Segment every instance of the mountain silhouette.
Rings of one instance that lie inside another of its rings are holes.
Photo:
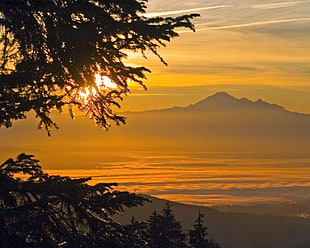
[[[181,110],[194,111],[224,111],[222,112],[232,111],[239,112],[249,110],[254,111],[277,111],[281,112],[294,113],[286,110],[283,107],[276,104],[272,104],[259,99],[256,101],[252,101],[244,97],[239,99],[225,92],[219,92],[210,96],[194,104],[192,104],[186,107],[177,107],[165,109],[161,109],[160,111],[177,111]],[[295,114],[300,114],[299,112]]]
[[[128,123],[122,132],[126,137],[126,133],[137,134],[137,138],[146,142],[151,140],[163,146],[173,143],[178,146],[191,146],[194,150],[196,146],[202,149],[210,147],[218,147],[227,145],[228,148],[235,147],[242,147],[247,149],[252,146],[270,150],[274,149],[290,151],[298,149],[305,149],[310,144],[309,140],[310,136],[310,115],[288,111],[278,105],[266,102],[260,99],[256,101],[252,101],[246,98],[236,98],[224,92],[219,92],[194,104],[184,107],[177,107],[158,110],[154,110],[132,113],[128,113]]]
[[[149,110],[143,112],[178,112],[182,111],[203,112],[228,112],[235,111],[233,112],[256,111],[275,111],[283,113],[283,112],[290,113],[294,113],[286,110],[283,107],[276,104],[272,104],[259,99],[256,101],[252,101],[244,97],[239,99],[225,92],[218,92],[198,102],[185,107],[177,107],[155,110]],[[295,113],[296,114],[300,115],[304,115],[306,114]]]

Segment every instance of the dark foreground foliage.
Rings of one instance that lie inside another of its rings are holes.
[[[85,248],[104,247],[126,247],[127,238],[125,228],[113,220],[111,215],[122,211],[124,206],[129,207],[141,205],[146,199],[137,195],[126,192],[113,191],[111,187],[117,184],[99,184],[91,186],[86,183],[90,178],[85,178],[73,179],[69,177],[51,176],[43,172],[37,160],[30,155],[20,154],[16,160],[10,159],[3,163],[0,167],[0,232],[1,248],[12,247],[81,247]],[[18,179],[16,176],[21,173],[28,178],[24,180]],[[137,234],[135,239],[140,242]]]
[[[203,248],[217,248],[221,247],[211,240],[207,239],[206,227],[202,223],[203,216],[199,214],[194,226],[194,230],[190,231],[190,245],[187,244],[187,238],[181,227],[181,223],[176,220],[172,207],[169,203],[159,212],[154,211],[147,222],[140,222],[133,219],[129,225],[121,225],[112,218],[114,214],[122,212],[124,207],[130,208],[141,205],[148,199],[132,193],[116,191],[111,188],[117,184],[97,184],[93,186],[86,184],[91,178],[83,178],[73,179],[69,177],[51,176],[43,172],[38,160],[34,159],[32,155],[21,154],[15,159],[9,159],[0,165],[0,248],[20,247],[27,248],[52,248],[56,247],[89,248],[182,248],[190,247]]]
[[[130,52],[138,52],[145,56],[145,52],[149,51],[165,63],[157,50],[179,34],[174,30],[179,27],[195,29],[190,20],[197,15],[193,14],[176,17],[163,17],[148,18],[144,17],[147,0],[20,0],[0,0],[0,126],[10,127],[14,120],[26,118],[29,111],[33,110],[40,121],[40,125],[50,131],[51,127],[57,126],[50,117],[50,113],[54,109],[61,111],[63,106],[67,105],[71,110],[74,105],[94,120],[96,124],[104,128],[109,126],[108,119],[118,124],[124,122],[124,117],[116,115],[111,106],[119,106],[118,99],[129,92],[128,82],[136,82],[145,87],[142,81],[150,70],[142,66],[128,66],[124,62]],[[96,77],[107,77],[118,87],[111,87],[103,84],[99,86],[96,82]]]

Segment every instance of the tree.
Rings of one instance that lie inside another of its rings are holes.
[[[105,129],[109,127],[109,120],[117,124],[125,123],[125,117],[117,115],[112,106],[120,106],[118,100],[129,92],[128,83],[133,81],[145,87],[143,80],[149,69],[142,66],[137,68],[125,64],[129,52],[140,52],[144,57],[146,51],[150,51],[166,64],[162,57],[158,54],[157,50],[178,35],[175,29],[181,27],[194,29],[191,19],[197,15],[193,14],[172,18],[144,18],[147,0],[0,0],[0,126],[11,127],[14,120],[25,119],[32,110],[40,120],[39,127],[44,127],[49,133],[56,124],[51,118],[51,112],[55,110],[62,111],[65,106],[69,108],[72,118],[74,108],[78,108]],[[123,206],[130,207],[141,205],[146,199],[127,192],[119,192],[112,189],[115,183],[91,186],[87,184],[89,178],[73,179],[69,177],[51,176],[43,172],[41,167],[32,155],[20,154],[16,160],[10,159],[0,166],[0,235],[1,247],[73,247],[86,248],[91,247],[120,248],[128,247],[128,237],[144,245],[143,236],[139,232],[131,231],[114,221],[111,215],[122,210]],[[26,178],[18,179],[19,172],[25,174]]]
[[[182,232],[182,227],[180,222],[176,220],[171,206],[168,202],[160,213],[157,213],[155,210],[149,218],[148,223],[148,227],[147,231],[149,236],[150,248],[160,248],[164,247],[169,248],[186,248],[186,234]]]
[[[189,231],[190,243],[192,246],[192,247],[199,248],[205,248],[209,247],[208,244],[209,243],[207,237],[208,233],[207,232],[207,227],[203,225],[203,220],[204,216],[199,210],[198,216],[194,223],[194,230],[191,230]]]
[[[207,238],[208,234],[207,231],[207,227],[203,224],[203,220],[204,216],[199,210],[198,216],[194,223],[194,229],[189,231],[189,239],[191,247],[196,248],[220,248],[220,246],[211,239],[210,240]]]
[[[38,160],[34,159],[31,155],[21,154],[15,159],[9,159],[0,166],[0,244],[1,248],[14,247],[34,248],[39,247],[76,247],[81,248],[108,247],[119,248],[140,247],[144,246],[128,246],[128,229],[114,221],[111,215],[123,210],[123,206],[130,207],[141,205],[146,199],[131,193],[114,191],[111,188],[117,184],[98,184],[91,186],[87,184],[88,178],[73,179],[69,177],[51,176],[43,172]],[[131,232],[131,239],[143,244],[146,243],[138,233]],[[17,179],[22,172],[24,179]]]
[[[147,236],[146,231],[147,226],[145,222],[136,221],[133,216],[130,224],[125,226],[125,235],[126,235],[124,248],[149,248],[149,244]]]
[[[113,110],[112,106],[119,106],[118,100],[129,92],[128,82],[133,81],[145,87],[143,80],[146,72],[151,72],[147,68],[126,65],[125,60],[130,52],[141,52],[144,57],[146,51],[150,51],[166,64],[162,57],[158,54],[157,49],[178,35],[175,29],[181,27],[195,29],[190,20],[197,15],[195,14],[164,18],[160,17],[150,18],[144,17],[147,0],[13,0],[1,0],[0,9],[0,126],[10,127],[14,120],[26,118],[29,111],[33,110],[40,121],[40,127],[44,127],[49,133],[52,127],[57,127],[50,115],[52,110],[62,111],[64,106],[68,106],[73,118],[73,107],[76,107],[94,120],[96,124],[104,128],[109,126],[108,119],[117,124],[124,123],[125,118],[116,114]]]

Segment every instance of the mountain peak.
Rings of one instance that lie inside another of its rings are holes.
[[[213,97],[226,97],[235,98],[226,92],[218,92],[214,94],[208,97],[208,98]]]
[[[225,92],[218,92],[200,101],[195,104],[188,106],[192,108],[197,108],[202,109],[205,107],[212,105],[212,106],[217,105],[228,105],[231,103],[235,103],[239,101],[240,100],[236,98]]]
[[[226,92],[218,92],[206,98],[205,100],[210,100],[210,99],[219,101],[226,100],[236,100],[238,99],[234,97]]]

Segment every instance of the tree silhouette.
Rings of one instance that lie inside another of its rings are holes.
[[[106,247],[146,247],[144,246],[128,246],[128,229],[114,221],[111,215],[122,211],[124,206],[129,207],[141,205],[146,199],[131,193],[115,191],[111,188],[117,184],[98,184],[91,186],[86,183],[90,178],[73,179],[69,177],[51,176],[43,172],[37,160],[30,155],[20,154],[16,160],[10,159],[0,165],[0,244],[1,248],[12,247],[77,247],[81,248]],[[131,231],[130,236],[137,244],[145,242],[138,233]],[[17,179],[21,175],[25,179]],[[138,223],[132,223],[135,227]]]
[[[180,222],[176,220],[172,209],[171,204],[167,203],[166,205],[160,213],[157,213],[155,210],[148,220],[148,227],[147,231],[149,236],[150,248],[160,248],[164,247],[169,248],[186,248],[186,234],[182,232],[182,227]]]
[[[51,128],[58,126],[50,117],[53,110],[61,111],[67,106],[73,118],[73,109],[77,108],[94,120],[96,124],[106,129],[110,126],[109,120],[117,124],[125,123],[125,117],[117,115],[112,106],[120,107],[118,100],[129,92],[128,83],[132,81],[144,86],[143,80],[149,69],[143,66],[137,67],[129,66],[125,62],[130,52],[140,52],[145,58],[145,52],[150,51],[158,57],[162,63],[167,64],[156,50],[178,35],[175,29],[180,27],[194,29],[191,19],[197,15],[193,14],[170,18],[148,18],[144,17],[147,0],[0,0],[0,126],[11,127],[14,120],[26,118],[30,111],[34,111],[36,116],[40,120],[39,127],[44,127],[50,135]],[[146,199],[131,193],[112,190],[116,183],[106,184],[102,183],[92,186],[87,183],[91,178],[73,179],[69,177],[51,176],[43,172],[38,160],[34,159],[32,155],[20,154],[16,160],[10,158],[0,166],[0,248],[15,247],[75,247],[84,248],[97,247],[114,248],[143,247],[146,243],[140,224],[134,223],[130,226],[123,226],[114,221],[111,215],[123,210],[123,206],[130,207],[141,205]]]
[[[95,248],[186,248],[186,236],[182,229],[181,223],[176,220],[171,204],[167,204],[160,213],[154,211],[146,223],[137,221],[133,217],[130,225],[121,225],[112,218],[114,214],[122,212],[124,207],[130,208],[141,205],[148,199],[132,193],[115,191],[112,187],[118,185],[114,183],[100,183],[93,186],[86,184],[91,178],[83,178],[73,179],[69,177],[53,176],[44,173],[38,161],[31,155],[21,154],[15,159],[9,159],[0,165],[0,248],[7,248],[15,247],[36,248],[42,247],[49,248],[60,247]],[[203,225],[203,214],[199,213],[194,225],[194,230],[190,230],[189,235],[190,247],[201,248],[220,248],[220,246],[211,239],[207,238],[207,227]]]
[[[29,111],[33,110],[40,121],[40,127],[45,127],[49,133],[52,127],[57,127],[50,115],[52,110],[62,111],[63,106],[68,106],[72,116],[74,105],[95,121],[96,124],[104,128],[109,126],[108,119],[117,124],[125,122],[125,118],[116,114],[111,107],[120,105],[117,101],[129,92],[128,82],[133,81],[145,87],[142,81],[150,70],[144,67],[135,67],[124,64],[129,52],[140,52],[144,57],[146,51],[150,51],[166,64],[162,57],[158,54],[157,49],[178,35],[175,29],[181,27],[195,29],[190,19],[198,15],[194,14],[181,16],[173,18],[169,17],[165,18],[160,17],[150,18],[144,17],[147,0],[13,0],[1,0],[0,9],[0,126],[10,127],[14,120],[26,118]]]
[[[207,229],[203,222],[204,215],[199,211],[198,216],[194,223],[194,229],[189,231],[189,239],[191,247],[196,248],[220,248],[220,246],[211,239],[209,240],[207,236],[208,236]]]
[[[149,247],[148,240],[146,232],[147,224],[144,222],[136,221],[133,216],[130,224],[124,227],[125,231],[126,238],[125,240],[125,244],[124,248],[128,247],[133,248],[147,248]]]

